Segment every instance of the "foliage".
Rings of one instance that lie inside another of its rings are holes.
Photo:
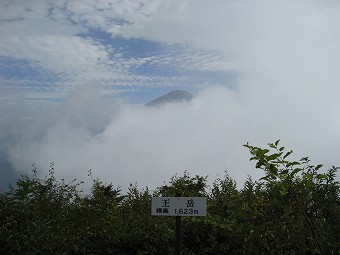
[[[190,177],[189,173],[186,170],[181,178],[176,175],[174,176],[170,179],[169,185],[164,185],[160,187],[156,190],[155,195],[160,196],[169,196],[167,197],[176,196],[181,196],[186,197],[184,196],[191,197],[189,196],[195,197],[195,196],[199,197],[206,196],[207,181],[207,177],[204,177],[196,175],[195,177]]]
[[[151,196],[204,196],[208,198],[208,215],[204,217],[182,217],[182,254],[340,254],[340,211],[339,184],[336,180],[337,166],[321,173],[322,165],[312,166],[308,157],[297,161],[288,160],[293,151],[287,151],[276,141],[264,149],[247,144],[243,145],[249,150],[256,167],[264,172],[265,176],[257,181],[253,181],[250,176],[239,190],[234,180],[227,174],[222,178],[217,178],[210,188],[207,183],[207,177],[197,176],[191,177],[187,171],[182,177],[176,175],[153,192],[148,189],[139,190],[137,184],[130,185],[126,194],[122,195],[120,187],[115,188],[110,184],[105,184],[95,179],[90,194],[84,195],[79,188],[81,184],[74,181],[66,184],[64,180],[58,181],[54,174],[54,164],[51,163],[49,175],[42,179],[37,177],[37,169],[33,165],[33,176],[24,175],[18,180],[17,185],[5,193],[0,193],[0,254],[173,254],[175,227],[174,217],[150,216]]]
[[[262,149],[254,146],[246,145],[253,157],[250,159],[257,161],[256,168],[263,169],[267,176],[262,178],[261,189],[261,201],[260,214],[256,216],[261,223],[260,226],[255,225],[254,231],[252,237],[258,240],[261,248],[266,252],[270,252],[274,251],[280,254],[287,253],[287,249],[292,254],[331,254],[339,250],[338,246],[340,238],[338,229],[340,229],[339,192],[339,183],[335,181],[335,174],[338,168],[334,166],[325,173],[319,173],[322,165],[312,166],[308,157],[303,158],[299,161],[289,161],[288,158],[292,151],[285,152],[285,148],[279,146],[279,140],[274,143],[268,144],[270,148],[274,150],[273,152],[268,149]]]

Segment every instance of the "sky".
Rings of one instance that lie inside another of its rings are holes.
[[[0,185],[3,189],[20,174],[29,173],[35,163],[41,177],[46,176],[50,163],[54,162],[57,178],[84,180],[85,190],[89,182],[88,172],[91,168],[93,177],[123,188],[135,182],[142,188],[147,186],[152,189],[168,182],[173,175],[187,171],[192,175],[208,176],[211,181],[228,173],[241,186],[249,174],[255,179],[264,175],[249,160],[250,154],[242,145],[246,143],[262,147],[281,138],[281,145],[293,150],[292,161],[308,155],[312,164],[324,164],[323,171],[340,164],[340,2],[335,0],[288,0],[284,1],[264,0],[128,0],[54,0],[1,0],[0,7]],[[154,108],[143,105],[155,98],[175,89],[188,90],[195,98],[190,102],[164,105]]]

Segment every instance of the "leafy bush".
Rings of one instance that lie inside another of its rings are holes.
[[[325,173],[320,173],[321,165],[313,166],[307,157],[295,162],[288,160],[292,153],[279,146],[279,140],[264,149],[248,144],[244,145],[252,155],[251,160],[256,162],[255,167],[264,171],[266,176],[255,182],[249,176],[242,189],[238,189],[234,180],[227,173],[224,178],[219,178],[213,183],[211,189],[207,184],[207,177],[197,176],[191,177],[187,171],[181,176],[173,176],[168,183],[161,186],[153,192],[147,189],[139,190],[137,185],[130,185],[127,193],[122,195],[120,188],[114,189],[111,184],[104,184],[99,180],[93,180],[91,194],[84,195],[79,188],[82,183],[59,181],[54,177],[54,164],[51,163],[49,174],[44,180],[37,177],[37,169],[33,166],[33,176],[24,175],[18,180],[17,185],[5,193],[0,193],[0,254],[173,254],[175,227],[174,217],[150,216],[151,196],[204,196],[208,198],[207,210],[209,214],[205,217],[182,217],[182,254],[340,254],[340,213],[339,184],[336,180],[337,167],[333,167]]]

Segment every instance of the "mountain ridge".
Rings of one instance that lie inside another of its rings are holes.
[[[168,93],[157,98],[145,104],[147,106],[157,106],[162,105],[168,103],[178,103],[187,102],[191,101],[194,96],[190,93],[188,91],[182,90],[173,90]]]

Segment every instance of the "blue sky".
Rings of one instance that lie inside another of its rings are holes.
[[[94,170],[94,175],[123,186],[135,181],[153,187],[159,185],[176,173],[188,170],[196,174],[209,175],[213,179],[227,169],[232,177],[241,183],[248,175],[261,176],[248,161],[248,154],[241,145],[247,142],[261,146],[280,138],[284,144],[295,151],[298,157],[308,156],[325,166],[340,165],[340,98],[340,2],[332,0],[289,0],[285,1],[263,0],[210,0],[57,0],[3,0],[0,5],[0,153],[2,176],[11,176],[28,171],[34,161],[45,174],[50,162],[55,162],[59,177],[86,179],[88,167]],[[188,90],[196,96],[190,104],[165,106],[156,110],[143,108],[143,104],[174,89]]]
[[[2,81],[1,86],[3,93],[22,92],[27,99],[37,100],[46,99],[61,99],[75,86],[94,81],[101,84],[102,93],[107,95],[126,94],[132,93],[130,98],[140,103],[144,97],[144,90],[160,90],[159,95],[165,91],[179,88],[183,88],[195,91],[200,86],[207,84],[223,84],[231,87],[235,86],[234,75],[232,68],[225,68],[225,62],[229,62],[223,51],[212,49],[205,49],[197,47],[191,42],[169,42],[158,40],[154,40],[140,36],[126,35],[119,31],[119,27],[134,24],[136,17],[143,18],[150,16],[161,3],[156,1],[149,1],[145,3],[133,1],[60,1],[30,1],[22,2],[4,1],[2,11],[2,35],[3,39],[0,62],[1,68],[0,73]]]

